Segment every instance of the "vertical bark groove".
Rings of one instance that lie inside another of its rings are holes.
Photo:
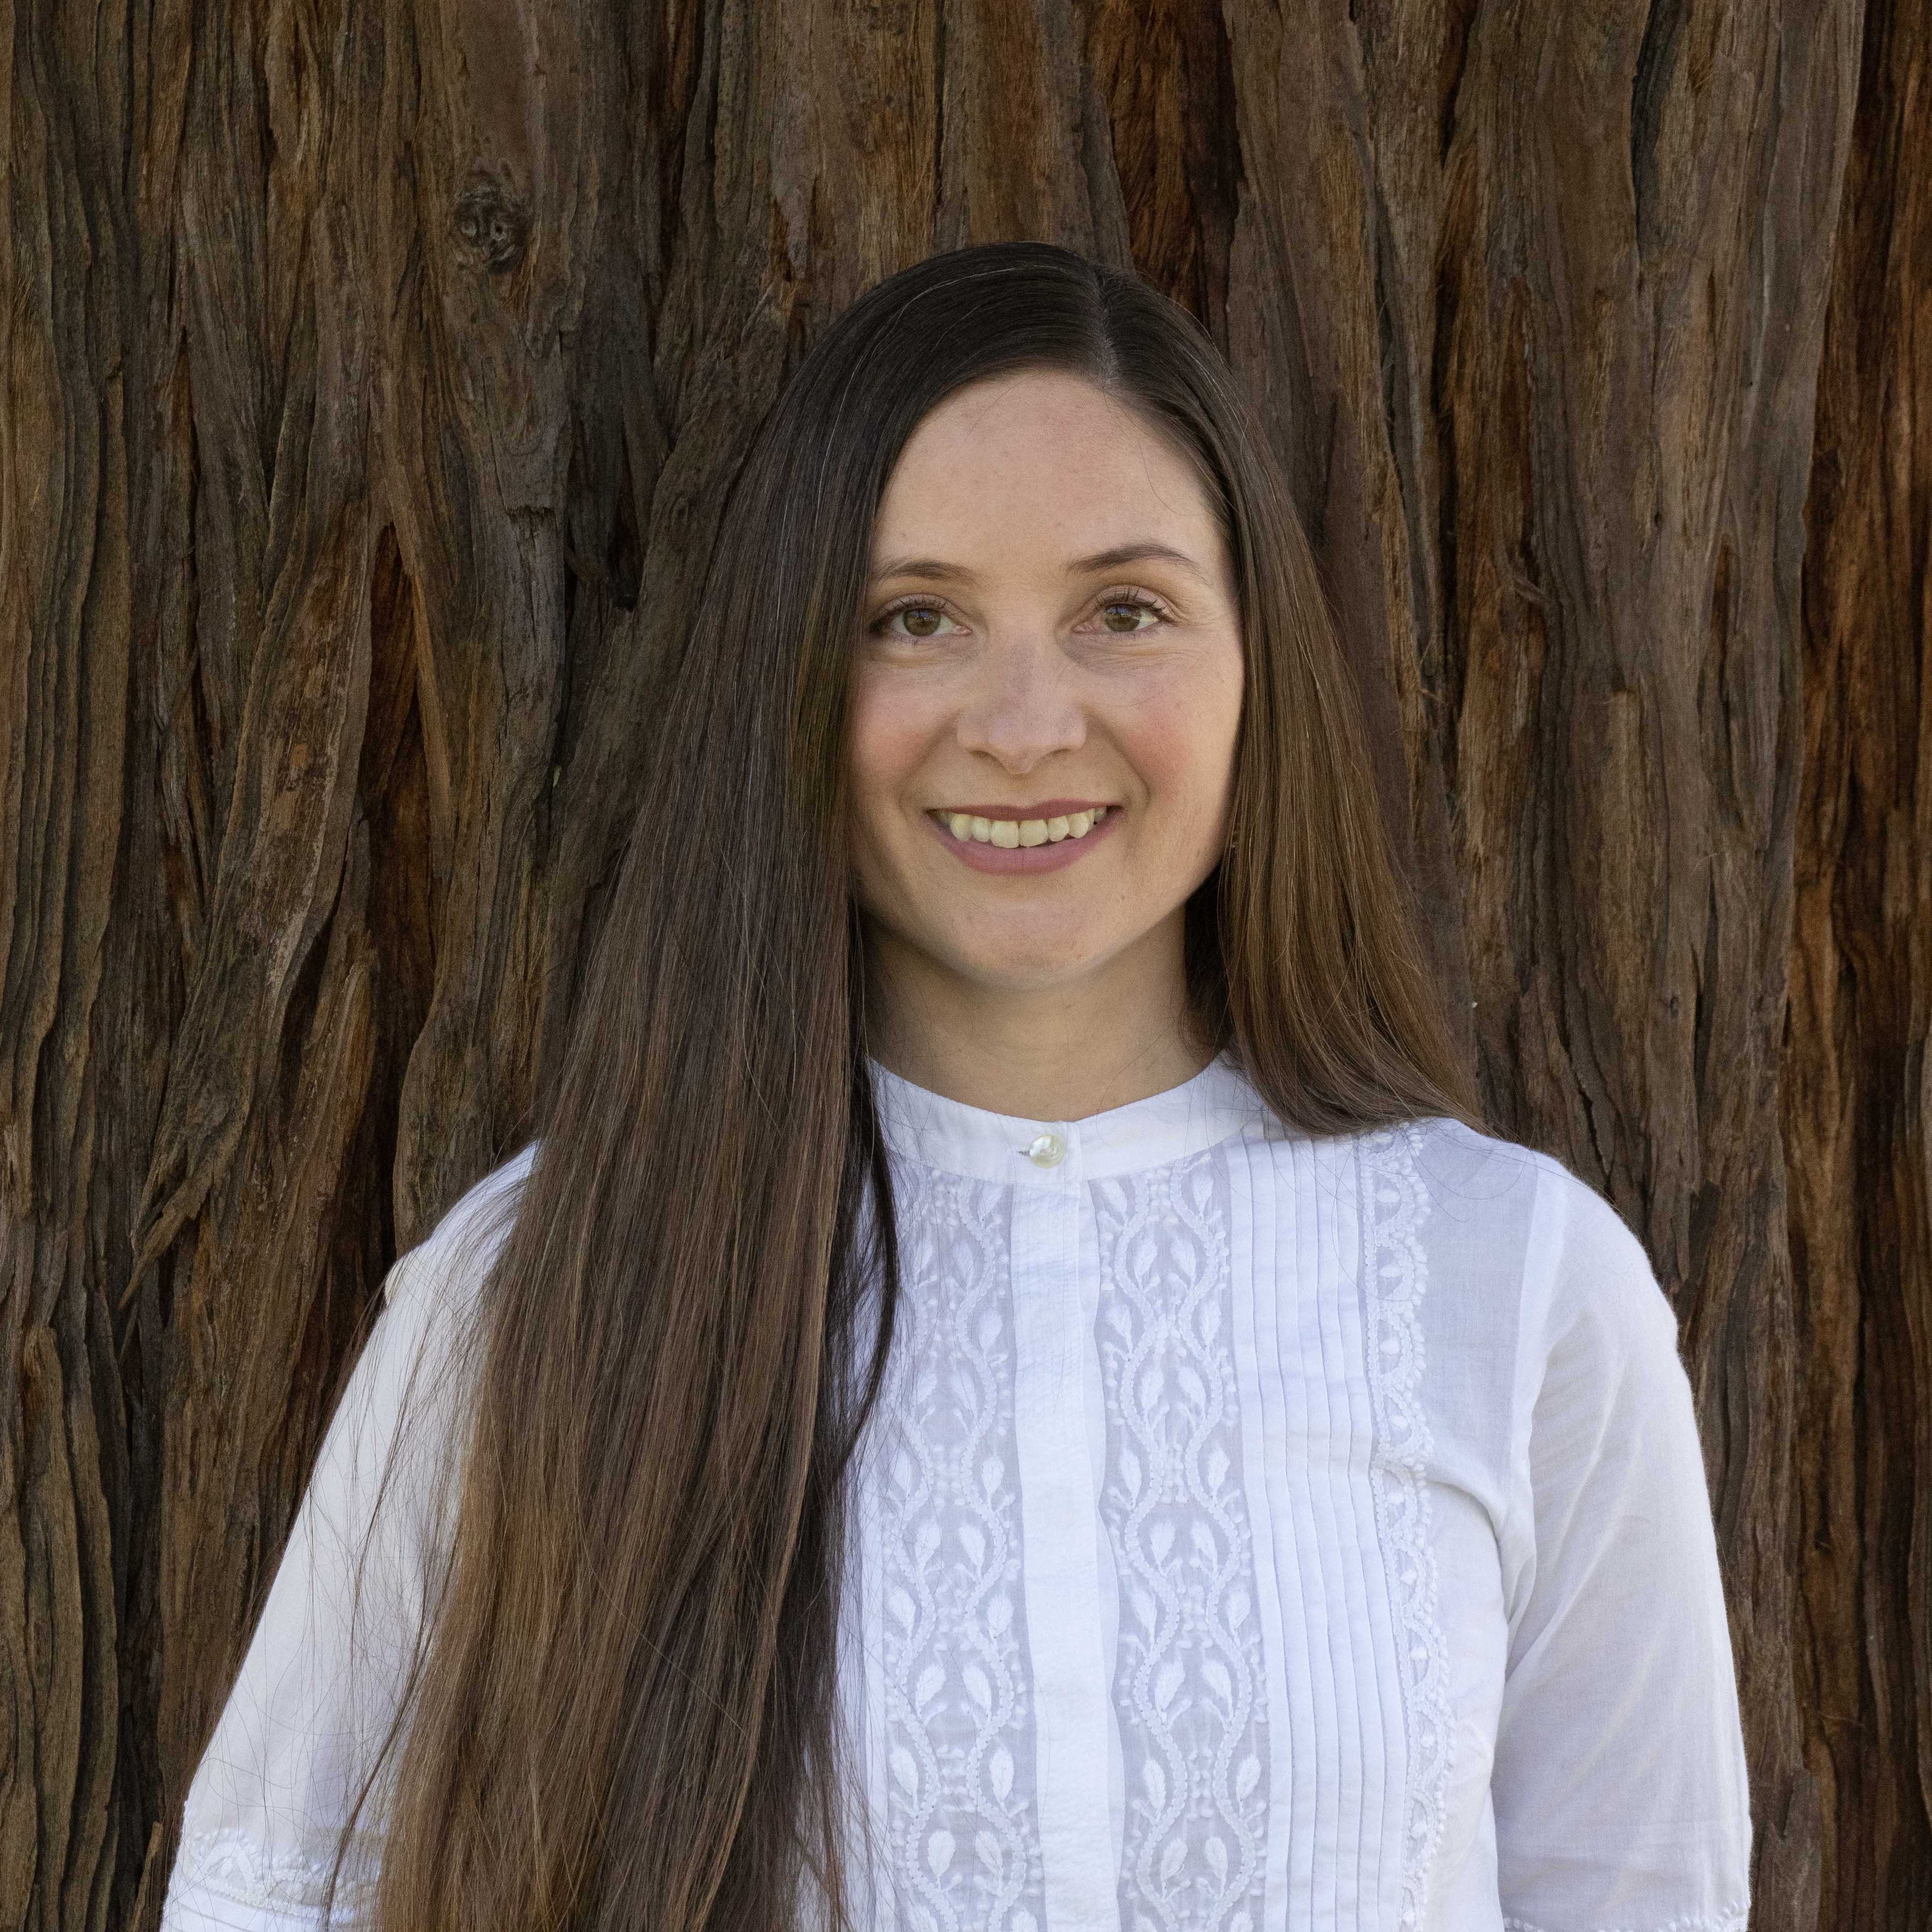
[[[1787,1222],[1806,1364],[1800,1442],[1798,1587],[1805,1753],[1821,1792],[1821,1923],[1902,1925],[1922,1918],[1932,1862],[1928,1796],[1932,1796],[1932,1250],[1928,1250],[1927,1040],[1932,1020],[1932,693],[1926,677],[1932,526],[1932,452],[1924,425],[1932,354],[1932,198],[1922,161],[1932,92],[1932,34],[1922,10],[1880,2],[1866,11],[1858,110],[1834,255],[1810,476],[1799,669],[1804,723],[1782,1126],[1792,1184]]]

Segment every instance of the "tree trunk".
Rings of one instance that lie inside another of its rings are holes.
[[[643,676],[685,622],[727,482],[787,370],[860,290],[936,247],[1028,235],[1132,265],[1198,314],[1252,388],[1316,544],[1359,675],[1387,810],[1498,1132],[1550,1148],[1605,1192],[1642,1235],[1678,1310],[1706,1444],[1751,1757],[1763,1932],[1924,1926],[1932,1889],[1932,711],[1923,675],[1932,538],[1932,23],[1906,0],[681,0],[626,10],[563,0],[0,1],[0,1316],[18,1397],[0,1404],[1,1926],[152,1928],[182,1806],[388,1262],[526,1132],[600,924],[647,740]]]

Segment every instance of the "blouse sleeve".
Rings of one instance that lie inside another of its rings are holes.
[[[1501,1901],[1510,1932],[1738,1932],[1746,1924],[1751,1826],[1736,1681],[1703,1461],[1674,1316],[1638,1243],[1608,1204],[1566,1172],[1545,1172],[1533,1252],[1546,1257],[1545,1325],[1528,1373],[1527,1466],[1534,1552],[1511,1595],[1508,1666],[1492,1782]]]
[[[436,1481],[452,1422],[447,1384],[448,1311],[422,1248],[400,1258],[386,1280],[386,1301],[333,1416],[248,1650],[185,1799],[181,1844],[163,1908],[162,1932],[291,1932],[318,1926],[339,1833],[397,1708],[424,1616],[424,1592],[447,1498]],[[354,1923],[379,1863],[378,1833],[358,1829],[334,1896],[334,1922]],[[410,1424],[392,1469],[388,1466],[406,1406]]]

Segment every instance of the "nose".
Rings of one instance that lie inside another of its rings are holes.
[[[1050,637],[1029,636],[999,640],[980,657],[974,688],[958,716],[957,736],[962,749],[991,757],[1014,776],[1024,776],[1055,752],[1078,750],[1084,742],[1086,722],[1066,659]]]

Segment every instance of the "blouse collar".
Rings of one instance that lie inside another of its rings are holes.
[[[1192,1078],[1166,1091],[1078,1120],[1041,1120],[1006,1115],[974,1107],[916,1086],[873,1060],[870,1063],[884,1136],[892,1154],[944,1171],[990,1181],[1025,1186],[1065,1186],[1149,1169],[1181,1159],[1250,1128],[1264,1127],[1271,1118],[1258,1094],[1224,1054]]]

